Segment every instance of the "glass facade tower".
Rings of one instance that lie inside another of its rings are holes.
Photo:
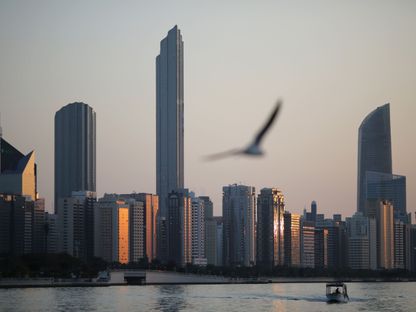
[[[357,211],[365,213],[366,197],[366,175],[367,171],[379,172],[381,173],[392,174],[392,160],[391,141],[390,118],[390,107],[388,103],[371,112],[363,121],[359,127],[358,144],[358,171],[357,204]]]
[[[58,111],[55,115],[55,213],[59,198],[70,197],[73,191],[96,191],[96,115],[93,109],[85,103],[73,103],[65,106]]]
[[[168,199],[168,194],[174,190],[184,188],[184,129],[183,62],[183,43],[181,33],[177,26],[176,26],[169,31],[167,36],[160,42],[160,53],[156,58],[156,187],[159,198],[160,217],[167,219]]]

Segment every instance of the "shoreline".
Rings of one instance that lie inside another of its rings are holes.
[[[26,279],[16,278],[0,279],[0,289],[27,288],[52,288],[75,287],[100,287],[123,286],[152,286],[175,285],[223,285],[227,284],[231,285],[246,284],[284,284],[295,283],[299,284],[314,283],[328,283],[337,281],[341,281],[345,283],[407,283],[416,282],[416,278],[345,278],[343,279],[322,277],[300,278],[292,277],[294,278],[281,277],[267,278],[263,277],[258,279],[234,279],[214,280],[209,282],[205,281],[176,281],[155,282],[149,281],[139,285],[128,284],[127,282],[88,282],[76,281],[72,282],[68,281],[62,282],[57,282],[52,279],[48,279],[42,278],[38,279],[34,278]]]

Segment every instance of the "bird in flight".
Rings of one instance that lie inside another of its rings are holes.
[[[205,159],[209,161],[221,159],[226,157],[239,155],[258,156],[262,156],[264,153],[262,149],[260,148],[260,144],[266,133],[268,131],[275,120],[278,114],[282,104],[282,100],[278,100],[273,111],[267,121],[261,129],[254,138],[254,140],[245,148],[237,148],[219,153],[214,154],[206,156]]]

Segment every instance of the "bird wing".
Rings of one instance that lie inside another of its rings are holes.
[[[272,113],[267,121],[263,127],[258,133],[256,136],[254,141],[256,145],[259,145],[266,132],[267,132],[274,121],[275,120],[278,113],[282,104],[282,100],[278,100],[274,109]]]
[[[240,149],[235,148],[230,150],[218,153],[205,156],[204,159],[207,161],[212,161],[224,158],[231,156],[234,156],[242,153],[242,150]]]

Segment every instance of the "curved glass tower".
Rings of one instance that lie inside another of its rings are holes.
[[[388,174],[392,174],[391,132],[390,127],[390,107],[388,103],[371,112],[363,121],[359,127],[358,144],[358,169],[357,206],[357,211],[365,213],[366,195],[366,176],[368,172],[376,172]]]
[[[90,106],[84,103],[76,102],[67,105],[61,108],[55,115],[55,211],[56,211],[59,198],[70,197],[73,191],[96,191],[96,113]]]

